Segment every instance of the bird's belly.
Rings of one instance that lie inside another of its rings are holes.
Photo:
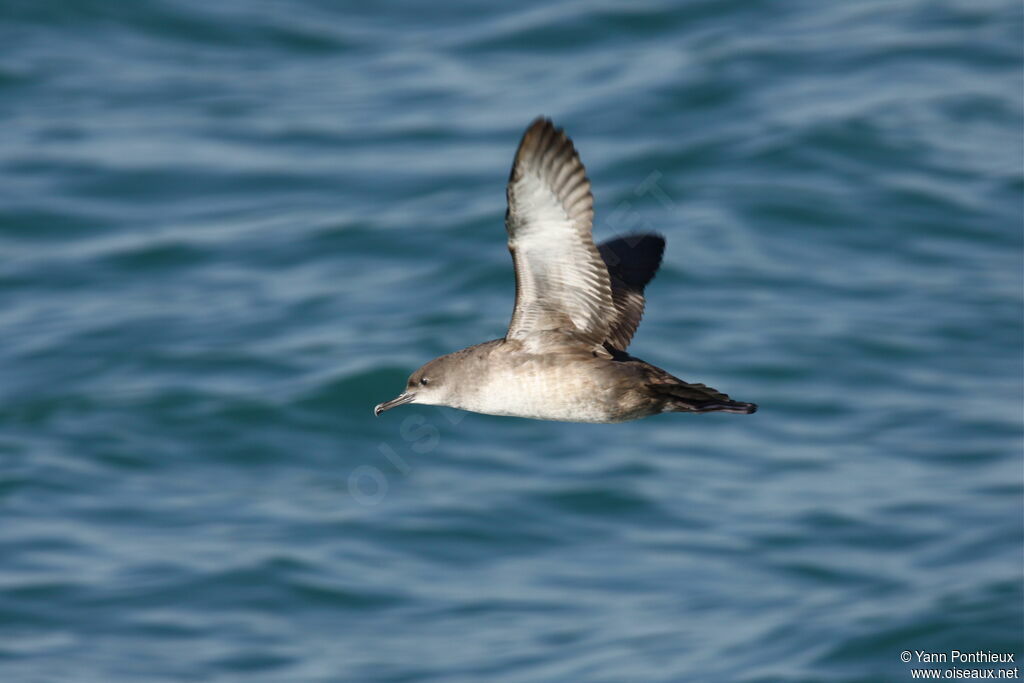
[[[459,406],[466,409],[487,414],[549,420],[580,422],[613,422],[621,420],[612,387],[607,383],[601,382],[599,376],[580,368],[571,365],[530,368],[521,366],[514,372],[490,375],[473,397],[472,405]]]

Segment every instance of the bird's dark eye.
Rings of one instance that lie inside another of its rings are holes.
[[[429,384],[429,379],[424,377],[425,378],[421,378],[420,383],[421,385],[425,386]]]

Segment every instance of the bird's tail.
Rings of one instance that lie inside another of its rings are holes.
[[[702,384],[692,384],[681,382],[675,383],[664,383],[650,384],[649,388],[654,392],[664,397],[665,401],[663,412],[724,412],[740,414],[750,414],[756,412],[757,404],[731,400],[728,395],[717,391]]]

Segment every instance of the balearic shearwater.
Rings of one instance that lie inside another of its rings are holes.
[[[626,421],[666,412],[723,412],[749,414],[757,410],[756,404],[730,400],[729,396],[705,385],[686,383],[661,369],[625,353],[645,309],[644,289],[660,265],[665,243],[659,234],[642,234],[616,238],[595,247],[592,237],[593,199],[589,180],[571,140],[547,118],[537,118],[526,131],[517,150],[507,187],[506,228],[516,276],[516,299],[506,336],[433,359],[411,375],[401,395],[374,407],[375,415],[400,405],[411,403],[446,406],[487,414],[563,421],[602,423]]]

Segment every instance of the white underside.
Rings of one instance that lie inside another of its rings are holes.
[[[581,422],[607,422],[612,420],[605,395],[607,388],[596,385],[588,372],[581,372],[570,364],[566,367],[545,363],[543,369],[538,368],[531,372],[528,367],[519,367],[515,373],[496,374],[486,379],[472,395],[468,396],[455,407],[487,414],[549,420]]]

